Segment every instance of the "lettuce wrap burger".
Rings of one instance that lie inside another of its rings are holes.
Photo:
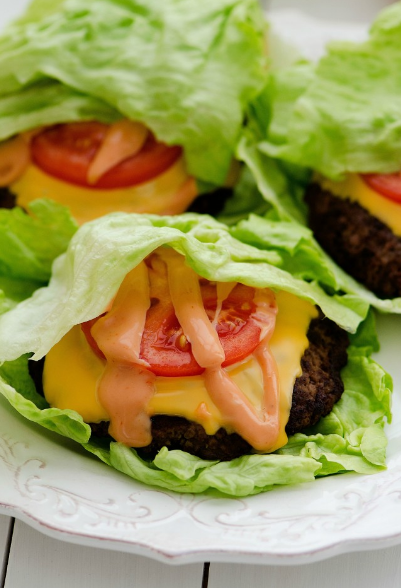
[[[247,139],[248,144],[247,161],[252,167],[261,192],[273,207],[276,218],[308,224],[320,245],[342,269],[370,291],[364,297],[381,310],[401,312],[401,134],[400,65],[401,3],[396,3],[381,14],[371,28],[369,39],[363,43],[331,43],[327,52],[317,65],[301,62],[271,74],[264,95],[265,102],[254,117]]]
[[[303,280],[286,271],[287,260],[276,251],[253,247],[233,237],[228,228],[209,217],[192,214],[170,217],[116,213],[83,225],[72,239],[67,252],[55,260],[50,284],[0,317],[0,392],[27,418],[76,441],[111,466],[144,483],[183,492],[201,492],[211,488],[236,497],[256,493],[278,484],[291,484],[346,470],[372,474],[385,466],[386,439],[383,428],[385,420],[390,418],[390,377],[369,357],[377,347],[373,320],[366,303],[353,295],[329,294],[315,282]]]
[[[213,196],[197,204],[200,211],[217,208],[228,194],[224,187],[235,182],[237,169],[233,161],[236,145],[248,104],[260,91],[265,79],[264,33],[265,25],[257,0],[207,0],[201,3],[190,0],[128,0],[68,0],[52,3],[42,0],[34,0],[24,17],[6,29],[0,39],[0,190],[2,206],[11,207],[16,203],[25,208],[36,198],[50,198],[68,206],[79,223],[116,211],[174,214],[185,211],[201,192],[212,192]]]

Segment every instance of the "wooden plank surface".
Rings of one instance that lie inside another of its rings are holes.
[[[399,588],[401,584],[401,546],[397,547],[369,552],[348,554],[317,563],[298,566],[273,566],[269,567],[245,565],[212,564],[210,568],[209,584],[207,588],[242,588],[247,587],[284,588],[377,588],[381,586],[387,588]]]
[[[16,521],[10,553],[5,588],[126,588],[202,588],[203,564],[196,564],[177,567],[159,563],[149,559],[133,555],[79,546],[52,539],[32,529],[20,521]]]
[[[112,586],[116,588],[202,588],[203,565],[199,564],[176,567],[172,567],[137,556],[77,546],[51,539],[17,521],[15,527],[4,588],[54,588],[108,588]],[[208,588],[238,588],[258,586],[269,588],[327,588],[376,588],[381,585],[387,588],[398,588],[401,584],[401,546],[382,550],[344,555],[314,564],[290,567],[276,566],[269,567],[232,564],[211,564]],[[4,551],[8,528],[8,519],[0,516],[0,554]]]
[[[5,567],[7,562],[8,554],[8,540],[11,521],[11,517],[0,515],[0,588],[2,588],[2,582],[4,577]]]

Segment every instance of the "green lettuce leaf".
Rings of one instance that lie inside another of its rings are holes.
[[[401,33],[401,3],[398,2],[381,13],[372,27],[369,39],[363,43],[338,42],[330,44],[327,55],[321,59],[316,68],[300,63],[285,70],[273,74],[270,82],[271,98],[270,108],[272,114],[263,148],[265,152],[274,157],[314,169],[331,178],[338,179],[347,172],[372,172],[385,173],[399,171],[401,159],[401,50],[399,41]]]
[[[50,278],[52,264],[55,258],[67,249],[68,243],[78,227],[66,208],[50,201],[38,200],[29,205],[27,215],[21,208],[15,208],[11,210],[0,209],[0,314],[10,310],[19,302],[31,296],[35,290],[46,284]]]
[[[289,263],[278,247],[274,250],[253,247],[234,238],[227,227],[209,217],[190,214],[172,217],[116,213],[82,226],[72,239],[67,252],[55,261],[49,286],[36,291],[32,297],[0,317],[0,361],[4,362],[0,370],[0,391],[18,412],[30,420],[77,441],[107,464],[144,483],[181,492],[201,492],[211,489],[233,496],[243,496],[267,490],[273,486],[310,481],[316,476],[345,471],[368,473],[379,471],[384,467],[386,440],[383,429],[385,419],[390,420],[390,377],[369,357],[377,348],[373,315],[367,313],[367,306],[355,297],[328,294],[314,282],[308,282],[277,266]],[[34,387],[27,370],[28,352],[38,360],[74,325],[99,315],[113,297],[126,274],[156,248],[167,244],[185,256],[188,264],[203,277],[219,281],[238,281],[258,287],[270,287],[291,292],[322,307],[327,315],[354,334],[348,352],[349,362],[343,373],[345,392],[332,413],[307,433],[290,438],[288,444],[277,453],[268,455],[248,455],[226,463],[202,460],[180,451],[162,450],[152,462],[141,459],[135,451],[113,441],[90,438],[90,428],[75,411],[50,408]],[[281,240],[277,233],[272,235],[272,240]]]
[[[111,123],[121,118],[121,114],[110,106],[101,100],[84,94],[67,87],[56,81],[50,80],[43,80],[23,88],[17,93],[9,95],[0,95],[0,140],[6,139],[15,134],[44,125],[50,125],[62,122],[73,122],[79,120],[96,120],[106,123]]]
[[[72,239],[65,254],[56,259],[53,266],[53,274],[48,287],[37,290],[32,297],[20,303],[17,308],[0,317],[0,361],[11,361],[26,353],[35,352],[35,359],[42,357],[75,325],[91,319],[101,314],[115,294],[127,273],[159,246],[169,245],[187,257],[187,262],[198,274],[208,279],[225,282],[236,281],[255,287],[270,287],[277,290],[285,290],[320,306],[325,315],[350,332],[355,332],[368,310],[368,305],[355,296],[329,295],[314,279],[308,282],[279,267],[284,265],[282,252],[254,247],[235,239],[230,233],[228,227],[205,215],[188,214],[172,217],[115,213],[83,225]],[[8,333],[13,333],[12,341]]]
[[[70,241],[78,226],[69,213],[67,208],[49,200],[36,200],[28,206],[28,214],[18,207],[11,209],[0,209],[0,285],[2,276],[19,280],[27,280],[43,284],[49,281],[53,260],[66,250]]]
[[[180,492],[200,493],[210,489],[214,489],[231,496],[241,497],[259,493],[270,489],[275,485],[282,485],[309,482],[314,479],[314,474],[322,467],[316,461],[306,458],[290,458],[273,454],[269,455],[248,455],[229,462],[206,462],[180,451],[168,451],[165,447],[156,458],[158,469],[150,467],[148,462],[140,459],[136,452],[118,443],[112,443],[110,448],[111,466],[133,478],[149,484]],[[182,479],[182,472],[190,461],[189,474],[193,471],[193,461],[199,462],[195,475],[188,479]],[[180,463],[179,473],[180,477],[169,471],[169,467],[173,452],[175,461]]]
[[[0,41],[0,139],[41,124],[97,118],[108,121],[123,116],[143,122],[164,142],[184,146],[189,172],[199,179],[217,184],[224,182],[239,136],[247,104],[262,90],[266,76],[264,50],[265,21],[257,0],[204,0],[200,3],[189,0],[69,0],[55,3],[48,15],[48,1],[38,0],[32,5],[26,16],[6,29]]]

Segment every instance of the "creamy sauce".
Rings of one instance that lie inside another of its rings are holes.
[[[204,308],[198,275],[185,263],[185,258],[171,249],[167,249],[158,255],[167,266],[168,286],[175,313],[186,338],[191,344],[193,354],[198,364],[205,369],[203,376],[205,387],[211,399],[223,416],[226,425],[236,431],[257,450],[267,450],[275,443],[279,433],[278,410],[278,384],[277,367],[268,349],[270,339],[274,331],[277,308],[273,295],[269,290],[261,295],[257,309],[257,319],[264,328],[264,336],[255,355],[262,369],[264,388],[262,414],[258,413],[239,388],[222,367],[225,357],[218,335]],[[143,262],[127,278],[128,286],[123,287],[115,300],[112,310],[99,320],[92,330],[92,335],[109,362],[99,387],[99,400],[110,414],[112,436],[118,441],[138,447],[149,444],[150,418],[145,419],[146,407],[154,392],[151,379],[146,378],[146,371],[138,369],[139,348],[147,311],[150,305],[149,282],[146,266]],[[130,356],[130,337],[136,328],[141,335],[134,338]],[[233,288],[220,289],[220,299]],[[140,400],[135,402],[130,398],[135,391]],[[128,408],[124,408],[123,397],[127,397]],[[142,424],[142,432],[137,430]]]
[[[165,254],[168,270],[168,281],[171,299],[174,307],[175,313],[186,337],[192,345],[192,352],[198,364],[203,368],[219,366],[224,362],[225,355],[215,328],[210,322],[203,305],[198,275],[190,267],[185,264],[183,257],[171,250]]]
[[[150,292],[147,266],[142,262],[127,275],[122,284],[110,310],[104,317],[100,318],[92,328],[92,335],[107,359],[128,363],[134,363],[142,365],[147,365],[139,356],[142,337],[146,319],[146,314],[150,306]]]
[[[29,144],[22,135],[16,137],[0,144],[0,187],[6,187],[11,184],[23,174],[29,165],[30,161],[30,153]]]
[[[222,366],[225,356],[215,328],[209,320],[203,305],[199,280],[195,272],[185,264],[183,258],[171,250],[166,257],[167,261],[170,292],[176,315],[187,339],[191,342],[193,355],[200,366],[206,368],[204,374],[205,386],[211,399],[223,415],[228,426],[237,432],[256,449],[267,450],[275,441],[279,433],[278,416],[278,402],[277,369],[275,364],[267,350],[271,336],[274,331],[275,319],[277,309],[273,296],[269,294],[267,304],[264,298],[258,306],[258,318],[268,330],[260,344],[262,351],[258,354],[263,361],[262,369],[265,388],[265,395],[263,402],[266,407],[261,418],[239,388],[231,379]],[[220,305],[224,301],[223,296],[229,294],[232,289],[231,283],[226,289],[220,288],[219,297]]]
[[[131,446],[140,447],[148,445],[151,441],[151,424],[147,406],[154,393],[154,375],[144,367],[144,362],[139,358],[140,348],[147,312],[150,306],[150,293],[147,266],[142,262],[127,275],[115,299],[111,310],[103,317],[99,319],[92,329],[91,333],[107,360],[105,372],[99,384],[98,395],[99,400],[110,416],[110,433],[116,440]]]
[[[254,354],[262,370],[263,386],[264,391],[260,412],[252,405],[218,362],[217,354],[213,362],[209,360],[209,365],[205,365],[205,386],[212,400],[224,415],[228,424],[257,450],[265,451],[272,447],[276,441],[279,434],[279,388],[277,367],[271,354],[269,347],[270,340],[274,331],[277,311],[275,300],[271,291],[264,290],[259,292],[259,297],[257,309],[258,320],[263,327],[263,338]]]
[[[217,302],[215,314],[212,324],[214,328],[216,328],[222,308],[223,303],[228,297],[238,282],[226,282],[228,283],[220,282],[216,283],[217,297]]]
[[[135,365],[131,366],[120,362],[108,361],[102,378],[99,384],[98,393],[99,400],[110,416],[109,433],[114,439],[131,447],[145,447],[151,442],[151,421],[146,408],[154,393],[154,381],[156,376],[150,372]]]
[[[134,156],[141,150],[145,143],[149,133],[147,128],[143,124],[125,119],[123,119],[110,126],[101,145],[89,167],[87,180],[89,184],[94,184],[108,171],[128,158]]]

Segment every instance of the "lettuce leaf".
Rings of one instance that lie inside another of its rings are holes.
[[[316,68],[300,63],[283,71],[273,74],[270,82],[271,98],[270,106],[272,115],[263,148],[265,152],[274,157],[314,169],[333,179],[339,179],[347,172],[369,172],[386,173],[399,171],[401,163],[401,52],[399,40],[401,33],[401,3],[397,2],[382,12],[372,27],[369,39],[363,43],[337,42],[329,45],[327,55],[321,59]]]
[[[6,362],[0,369],[0,393],[6,397],[15,409],[29,420],[76,441],[108,465],[143,483],[179,492],[199,493],[211,489],[216,490],[226,495],[239,497],[259,493],[270,489],[274,486],[310,482],[316,477],[349,471],[365,474],[376,473],[384,468],[387,440],[384,431],[385,420],[391,420],[390,406],[391,378],[370,357],[371,352],[377,348],[373,316],[371,313],[355,335],[351,336],[351,345],[348,352],[348,364],[342,374],[345,390],[341,399],[335,406],[332,412],[304,434],[297,434],[290,438],[286,446],[273,454],[261,455],[247,455],[228,462],[206,461],[182,451],[162,449],[151,462],[141,459],[136,451],[112,440],[90,438],[90,428],[75,411],[49,408],[45,400],[35,390],[27,370],[28,355],[13,362]]]
[[[239,135],[247,105],[260,91],[265,82],[264,32],[266,26],[257,0],[204,0],[198,3],[191,0],[74,0],[57,1],[47,14],[48,1],[36,0],[24,18],[7,28],[0,41],[0,139],[35,126],[68,121],[98,118],[106,122],[122,116],[143,122],[163,141],[184,146],[189,171],[199,179],[217,184],[224,182]]]
[[[355,332],[368,310],[368,305],[357,297],[324,292],[313,276],[309,282],[285,270],[285,256],[278,250],[260,249],[239,241],[232,236],[228,227],[205,215],[189,214],[172,217],[115,213],[83,225],[72,239],[65,254],[56,259],[53,266],[53,274],[48,287],[37,290],[32,297],[20,303],[18,307],[0,317],[0,361],[11,361],[26,353],[35,352],[34,359],[40,359],[75,325],[91,319],[101,314],[116,293],[126,274],[159,246],[169,245],[187,257],[187,262],[198,274],[206,278],[226,282],[235,280],[254,287],[270,287],[277,290],[285,290],[320,306],[324,314],[350,332]],[[14,333],[11,340],[8,333]]]
[[[62,122],[73,122],[79,120],[96,120],[106,123],[111,123],[121,118],[121,114],[103,101],[74,90],[56,81],[50,80],[43,80],[23,88],[18,93],[2,96],[0,90],[0,140],[8,138],[12,135],[43,125],[50,125]]]
[[[49,200],[35,200],[28,207],[28,214],[18,207],[9,210],[0,208],[0,276],[32,281],[43,284],[49,281],[53,260],[66,250],[70,241],[78,226],[69,213],[67,208]]]
[[[0,208],[0,314],[10,310],[19,302],[31,296],[35,290],[46,284],[50,278],[52,264],[55,258],[65,251],[72,236],[77,229],[77,225],[70,215],[68,209],[51,201],[37,200],[28,207],[29,215],[19,208],[9,210]]]

